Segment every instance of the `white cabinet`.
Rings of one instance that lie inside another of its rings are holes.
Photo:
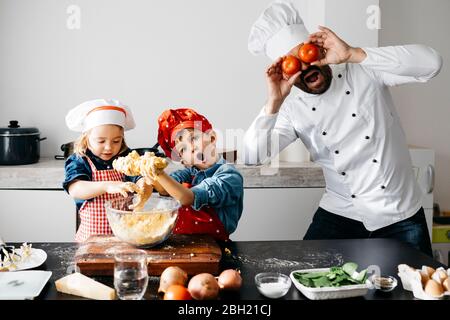
[[[70,242],[74,241],[76,226],[76,212],[74,200],[62,190],[0,190],[0,201],[1,205],[0,214],[0,234],[5,242]]]
[[[244,210],[236,231],[232,234],[230,238],[235,241],[279,240],[301,240],[306,232],[318,207],[320,200],[325,189],[323,188],[266,188],[262,189],[244,189]]]

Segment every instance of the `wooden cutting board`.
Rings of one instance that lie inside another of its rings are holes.
[[[148,249],[142,249],[147,252],[148,258],[148,274],[151,275],[159,276],[166,267],[173,266],[177,266],[186,271],[190,275],[206,272],[217,276],[219,269],[219,264],[222,254],[219,246],[214,239],[206,235],[183,235],[175,234],[163,243],[155,247]],[[81,272],[86,275],[113,275],[114,265],[114,251],[120,246],[133,247],[110,235],[97,235],[91,237],[79,247],[75,255],[75,261]]]

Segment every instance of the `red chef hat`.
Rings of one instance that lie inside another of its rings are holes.
[[[175,139],[176,135],[180,130],[185,129],[194,128],[204,132],[212,129],[212,125],[204,116],[189,108],[181,108],[179,109],[169,109],[164,111],[160,116],[158,120],[159,127],[158,132],[158,142],[161,147],[169,158],[173,158],[171,152],[175,145]]]

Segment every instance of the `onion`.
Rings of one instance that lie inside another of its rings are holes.
[[[180,268],[175,266],[172,266],[167,268],[162,272],[160,280],[160,284],[158,289],[158,293],[162,293],[161,292],[165,293],[168,287],[175,284],[176,285],[180,285],[185,286],[187,281],[188,276],[186,272]]]
[[[227,290],[239,290],[242,284],[242,279],[239,272],[233,269],[229,269],[225,270],[220,274],[218,278],[218,282],[220,289]]]
[[[217,281],[214,276],[208,273],[201,273],[191,278],[188,285],[188,290],[193,298],[196,300],[208,300],[217,299],[219,292],[219,286]]]

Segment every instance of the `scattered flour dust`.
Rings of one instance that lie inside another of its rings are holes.
[[[294,267],[302,269],[316,268],[321,267],[328,267],[342,265],[344,261],[342,254],[333,252],[323,252],[321,253],[308,253],[301,256],[294,260],[289,260],[276,257],[266,258],[254,258],[253,256],[245,255],[232,255],[233,259],[237,260],[244,264],[250,264],[263,269],[271,269],[290,268]]]
[[[59,265],[57,265],[55,270],[52,270],[54,274],[52,277],[56,274],[65,274],[67,270],[70,266],[74,265],[74,259],[76,251],[78,248],[77,246],[65,245],[53,247],[49,250],[50,243],[40,244],[39,248],[43,249],[50,256],[56,256],[59,261]]]

